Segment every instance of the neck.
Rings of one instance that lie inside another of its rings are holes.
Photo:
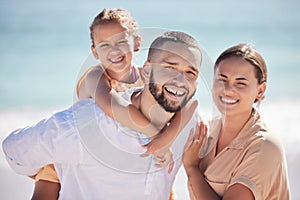
[[[143,91],[138,94],[132,96],[132,102],[143,114],[153,125],[159,129],[162,129],[171,119],[174,115],[174,113],[170,113],[165,111],[157,102],[152,95],[146,86]]]
[[[217,146],[216,155],[220,152],[227,146],[229,145],[234,138],[236,138],[251,116],[251,110],[250,112],[246,112],[238,114],[230,115],[223,115],[222,120],[222,127],[218,141]]]
[[[223,121],[222,128],[222,134],[229,135],[233,138],[235,138],[239,133],[247,122],[251,116],[252,110],[245,112],[238,115],[227,115],[223,116],[222,123]]]
[[[118,82],[129,83],[134,83],[136,81],[135,78],[136,76],[132,74],[137,72],[131,68],[131,66],[129,71],[128,68],[126,68],[121,72],[115,72],[108,69],[106,71],[110,78],[111,78],[118,81]]]

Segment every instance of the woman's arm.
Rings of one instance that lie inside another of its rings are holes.
[[[197,125],[195,135],[192,142],[185,152],[183,156],[183,163],[185,170],[187,174],[189,187],[190,189],[190,196],[192,196],[196,199],[198,200],[202,199],[219,200],[218,196],[213,191],[205,180],[201,171],[199,167],[199,164],[201,160],[199,157],[199,152],[202,145],[205,137],[207,133],[207,126],[202,122],[201,122]],[[191,133],[192,135],[194,131],[192,128]]]
[[[188,185],[190,189],[190,196],[193,196],[197,200],[208,200],[206,199],[213,200],[241,200],[239,199],[248,200],[254,200],[254,197],[250,189],[245,186],[241,184],[235,184],[228,188],[225,192],[223,197],[219,197],[210,186],[205,179],[204,175],[199,167],[201,160],[198,155],[199,155],[200,148],[203,142],[207,132],[207,126],[200,122],[196,129],[196,134],[194,139],[192,143],[188,148],[184,154],[183,160],[183,164],[188,177]]]

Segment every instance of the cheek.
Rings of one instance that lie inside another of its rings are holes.
[[[217,103],[218,99],[219,101],[219,97],[224,91],[224,86],[225,85],[214,82],[212,88],[212,96],[215,103]]]
[[[197,81],[193,81],[188,83],[190,85],[188,85],[190,89],[190,93],[192,93],[196,91],[197,89],[198,84]]]
[[[106,56],[108,52],[108,48],[97,48],[96,51],[99,57],[103,57],[102,58]]]
[[[218,94],[220,93],[215,90],[217,89],[213,89],[212,92],[212,97],[215,103],[217,103],[218,98],[219,100],[219,95]]]
[[[225,88],[224,89],[224,85],[219,83],[219,82],[214,81],[213,83],[212,90],[213,95],[214,94],[218,93],[223,92]]]
[[[131,54],[133,51],[133,45],[125,44],[123,45],[122,45],[118,47],[122,52],[126,54],[129,53]]]
[[[169,81],[167,80],[172,80],[172,75],[167,73],[166,71],[162,70],[158,71],[157,71],[154,76],[154,78],[155,82],[159,83],[163,83]]]
[[[257,96],[258,91],[254,88],[248,88],[244,89],[240,89],[239,92],[244,98],[244,100],[249,101],[247,102],[253,103],[255,100]]]
[[[101,52],[97,52],[97,53],[102,64],[105,64],[106,62],[106,55],[108,55]]]

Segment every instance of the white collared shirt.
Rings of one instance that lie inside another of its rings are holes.
[[[40,168],[48,164],[54,163],[61,185],[59,199],[129,199],[127,200],[144,199],[159,200],[168,199],[175,177],[181,164],[181,156],[190,133],[190,129],[194,127],[199,120],[199,116],[196,112],[187,125],[173,143],[172,148],[175,164],[173,171],[168,175],[168,168],[159,169],[153,166],[152,156],[143,159],[139,155],[145,151],[141,146],[147,138],[142,134],[128,128],[124,127],[109,117],[100,109],[92,99],[85,99],[76,103],[70,108],[57,113],[47,119],[41,121],[35,125],[14,131],[3,141],[3,147],[7,160],[10,165],[17,173],[28,176],[36,174]]]

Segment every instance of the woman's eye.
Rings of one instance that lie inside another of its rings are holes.
[[[244,88],[248,85],[247,84],[243,82],[239,82],[235,84],[237,88]]]
[[[246,83],[240,82],[238,82],[237,85],[240,86],[246,86]]]

